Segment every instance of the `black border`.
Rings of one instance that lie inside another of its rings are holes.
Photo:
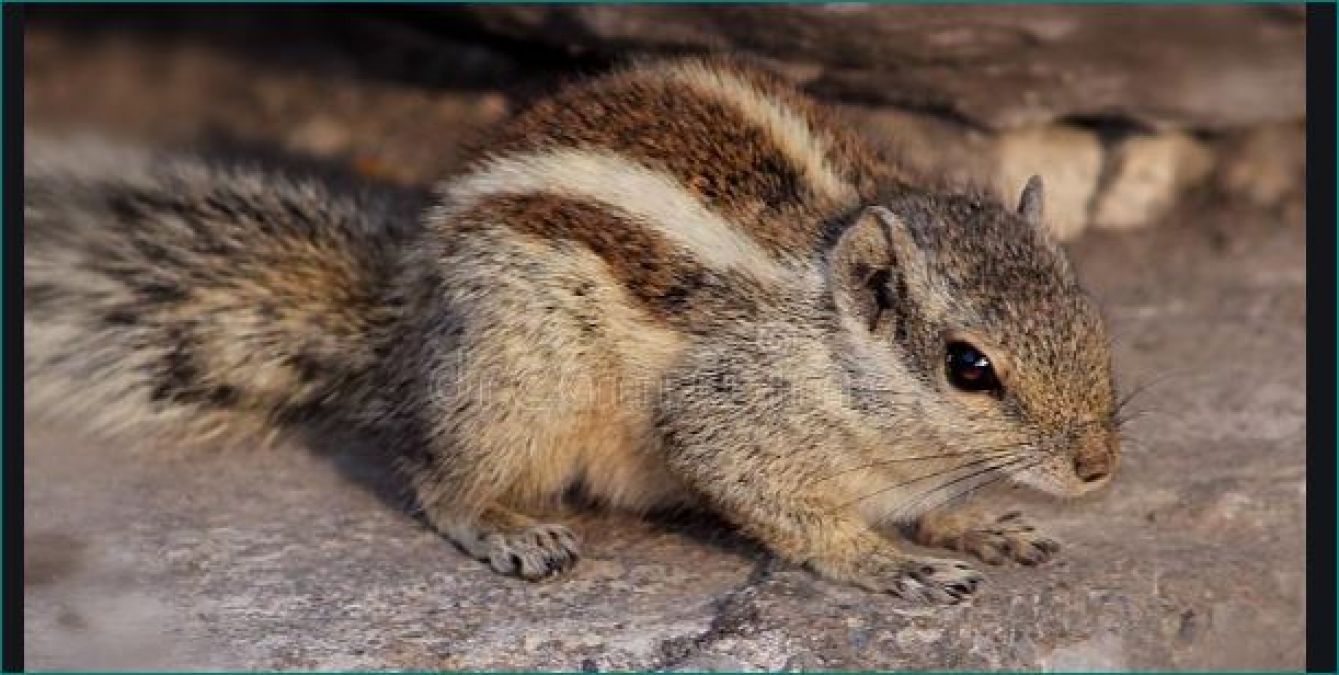
[[[1307,418],[1316,424],[1308,424],[1307,491],[1307,671],[1336,672],[1335,623],[1336,402],[1335,317],[1336,300],[1335,85],[1335,6],[1311,4],[1307,5],[1307,191],[1308,243],[1307,259]]]
[[[0,656],[0,668],[7,672],[20,672],[23,668],[23,487],[22,385],[17,386],[22,368],[22,203],[21,194],[23,98],[22,75],[23,54],[22,29],[23,7],[7,3],[3,7],[4,70],[3,109],[4,132],[3,153],[4,254],[3,302],[4,306],[3,369],[7,376],[4,387],[3,522],[3,583],[4,587],[3,652]]]
[[[3,478],[3,599],[3,652],[0,656],[0,666],[8,673],[23,669],[23,450],[21,405],[22,387],[13,385],[22,369],[21,335],[22,289],[22,201],[21,197],[23,92],[22,83],[22,7],[6,3],[3,9],[3,81],[4,161],[3,172],[4,276],[3,281],[4,303],[3,368],[7,376],[5,384]]]

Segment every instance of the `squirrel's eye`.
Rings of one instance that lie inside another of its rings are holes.
[[[949,382],[958,389],[969,392],[997,392],[1001,386],[989,357],[971,344],[964,342],[952,342],[947,345],[946,356],[946,372]]]

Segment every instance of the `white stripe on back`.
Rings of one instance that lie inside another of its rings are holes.
[[[702,264],[716,269],[742,271],[760,279],[774,278],[780,273],[774,260],[745,233],[707,208],[672,177],[608,152],[589,150],[558,149],[490,159],[476,170],[445,185],[447,217],[463,212],[479,201],[491,195],[545,193],[596,202],[649,227],[672,243],[688,251]]]
[[[764,129],[787,157],[796,165],[799,174],[804,177],[817,193],[839,203],[853,203],[858,197],[855,188],[839,176],[829,163],[827,142],[818,136],[803,117],[780,102],[766,95],[750,82],[728,72],[713,68],[701,62],[692,61],[675,65],[664,71],[664,75],[668,80],[685,86],[700,94],[719,100],[734,108],[748,120]]]

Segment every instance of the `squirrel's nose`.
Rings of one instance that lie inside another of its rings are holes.
[[[1079,478],[1085,482],[1096,482],[1110,475],[1110,463],[1104,454],[1096,456],[1080,456],[1075,458],[1074,465],[1075,471]]]
[[[1084,482],[1096,482],[1108,477],[1114,468],[1115,458],[1115,449],[1104,443],[1077,453],[1074,459],[1074,469],[1077,476]]]

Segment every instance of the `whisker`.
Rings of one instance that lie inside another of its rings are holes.
[[[1150,390],[1155,386],[1163,384],[1173,378],[1192,374],[1191,369],[1180,369],[1161,373],[1136,385],[1129,391],[1120,397],[1115,407],[1116,411],[1120,411],[1122,409],[1136,397]]]
[[[822,482],[857,471],[905,462],[920,461],[966,456],[978,456],[984,453],[988,453],[992,455],[1005,454],[1012,451],[1015,445],[1009,445],[994,449],[976,449],[964,451],[909,457],[899,457],[877,460],[864,464],[840,470],[835,473],[813,480],[814,483]]]
[[[892,457],[842,469],[811,482],[820,483],[857,471],[910,462],[970,456],[974,459],[894,483],[841,504],[838,508],[843,509],[892,490],[935,478],[946,476],[984,464],[994,463],[972,473],[931,488],[903,507],[914,506],[947,488],[978,477],[992,471],[1008,470],[1003,476],[1008,477],[1042,462],[1047,455],[1033,461],[1031,453],[1023,457],[1021,453],[1030,448],[1035,451],[1068,442],[1076,432],[1095,426],[1120,427],[1129,422],[1133,416],[1119,417],[1105,420],[1090,420],[1074,423],[1044,438],[1030,442],[1017,442],[982,448],[909,457]],[[998,433],[988,428],[976,432],[982,435]],[[969,485],[967,491],[975,491],[979,486]],[[1143,415],[1147,411],[1134,411],[1134,416]],[[1030,460],[1034,464],[1025,466]]]
[[[1011,441],[1006,443],[988,445],[962,450],[910,457],[892,457],[872,460],[866,463],[845,469],[838,469],[836,474],[819,479],[815,479],[815,482],[820,482],[849,472],[903,462],[918,461],[965,456],[977,456],[997,453],[1029,447],[1029,443],[1023,442]],[[994,435],[992,431],[982,430],[979,435],[986,436]]]
[[[963,489],[951,494],[946,498],[927,508],[924,512],[940,509],[966,497],[977,491],[1018,474],[1042,463],[1045,458],[1037,458],[1028,463],[1016,464],[981,483],[968,486]]]
[[[923,492],[915,499],[903,505],[897,510],[905,515],[913,512],[911,507],[919,505],[940,491],[967,480],[981,476],[990,472],[1015,467],[1028,462],[1038,462],[1042,460],[1029,457],[1018,457],[1000,464],[982,469],[944,484],[932,488]],[[1006,477],[1011,474],[1006,472],[1000,475]],[[973,487],[969,485],[967,491],[971,491]]]
[[[894,483],[841,504],[838,509],[844,509],[855,504],[891,490],[913,484],[921,481],[951,474],[964,469],[990,461],[992,457],[963,463]]]
[[[956,465],[947,469],[923,475],[907,480],[898,482],[839,505],[838,510],[845,509],[853,505],[889,491],[925,480],[952,474],[996,459],[996,455]],[[1005,460],[1005,464],[1014,460]],[[988,466],[986,470],[991,470]]]
[[[1131,411],[1112,417],[1112,423],[1116,428],[1123,430],[1129,423],[1149,415],[1165,414],[1158,411],[1141,409]]]
[[[875,460],[843,469],[838,469],[834,473],[818,478],[811,479],[815,483],[822,482],[857,471],[906,462],[931,460],[965,456],[978,456],[982,455],[1001,456],[1011,451],[1029,446],[1027,442],[1010,442],[1008,443],[974,448],[967,450],[939,453],[909,457],[893,457]],[[1081,428],[1109,424],[1102,421],[1088,421],[1060,431],[1049,438],[1042,439],[1036,444],[1042,446],[1052,443],[1055,439]],[[996,432],[992,427],[976,430],[976,435],[987,436],[1009,431],[1003,428]]]
[[[1127,421],[1145,416],[1174,417],[1170,412],[1162,410],[1144,409],[1135,409],[1126,414],[1119,415],[1117,419],[1125,420]],[[1124,414],[1126,411],[1122,411]]]

